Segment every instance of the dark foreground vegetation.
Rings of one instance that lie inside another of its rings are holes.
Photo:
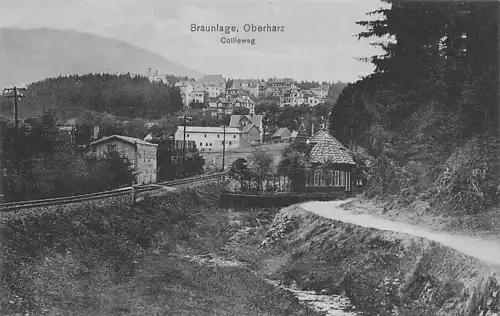
[[[181,254],[217,252],[235,231],[224,211],[216,206],[223,186],[211,183],[197,188],[187,188],[175,193],[159,193],[149,196],[134,206],[121,198],[85,204],[37,209],[6,214],[1,218],[3,228],[2,245],[3,270],[2,276],[1,309],[3,315],[27,314],[66,315],[215,315],[315,315],[315,313],[302,306],[291,295],[268,284],[245,268],[202,266],[183,258]]]
[[[4,202],[60,197],[104,191],[132,185],[136,178],[131,162],[121,153],[110,147],[104,156],[96,156],[88,146],[88,142],[83,146],[78,146],[58,129],[61,124],[54,111],[45,111],[41,115],[22,120],[16,129],[15,121],[0,116],[0,164],[4,170],[0,190],[4,195]],[[203,174],[204,160],[197,151],[190,151],[187,155],[185,165],[182,161],[182,148],[175,148],[172,140],[159,137],[155,137],[150,141],[158,144],[157,156],[158,176],[158,181],[167,181],[179,177],[179,171],[184,171],[189,175]]]
[[[367,59],[376,66],[374,74],[347,86],[340,95],[330,117],[331,133],[342,142],[367,149],[370,157],[367,192],[368,197],[383,197],[404,206],[421,199],[448,213],[478,214],[498,204],[500,195],[499,119],[498,32],[499,3],[494,1],[400,1],[384,0],[389,6],[375,12],[383,17],[377,21],[364,21],[357,23],[367,28],[359,38],[393,38],[379,43],[385,54]]]
[[[3,175],[0,188],[6,202],[22,200],[39,199],[90,193],[114,189],[123,186],[130,186],[135,179],[130,161],[115,150],[111,150],[102,156],[96,156],[69,143],[59,134],[58,123],[53,112],[48,111],[37,117],[28,118],[20,122],[17,128],[12,120],[0,117],[1,160],[0,164],[3,169]]]

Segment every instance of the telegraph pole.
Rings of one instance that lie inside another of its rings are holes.
[[[222,165],[222,170],[224,173],[225,165],[225,146],[226,127],[227,126],[223,125],[223,148]]]
[[[183,142],[183,162],[185,168],[186,156],[186,128],[188,120],[192,120],[190,119],[192,118],[185,115],[178,118],[183,120],[184,129]]]
[[[4,97],[14,98],[14,107],[15,125],[16,133],[17,135],[18,124],[19,126],[18,109],[18,101],[21,97],[25,96],[18,92],[23,91],[27,90],[25,88],[11,87],[13,88],[8,88],[4,89],[4,94],[7,90],[7,92],[13,92],[12,95],[4,95]]]
[[[4,89],[4,97],[13,98],[14,98],[14,108],[15,124],[15,128],[14,143],[16,147],[15,148],[16,166],[18,170],[19,164],[18,147],[17,149],[18,141],[18,128],[19,124],[18,109],[18,102],[22,96],[23,97],[25,96],[20,93],[20,91],[24,91],[27,89],[25,88],[20,88],[13,86],[15,87]],[[12,92],[12,94],[9,94],[5,95],[5,92]]]
[[[185,116],[183,117],[184,121],[184,125],[183,142],[183,165],[185,165],[186,157],[186,133],[187,117]]]
[[[14,108],[15,128],[14,141],[15,159],[15,163],[16,173],[20,171],[19,161],[18,146],[18,127],[19,123],[18,110],[18,102],[23,95],[18,92],[27,90],[24,88],[19,88],[15,86],[11,88],[7,88],[3,90],[3,97],[14,98]],[[2,187],[2,193],[0,197],[3,203],[4,196]],[[3,179],[3,166],[1,172],[1,176]],[[5,94],[5,92],[12,92],[12,94]]]

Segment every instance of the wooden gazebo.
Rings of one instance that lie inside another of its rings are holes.
[[[345,146],[323,129],[308,140],[308,144],[312,148],[309,153],[309,162],[306,168],[304,191],[307,192],[351,191],[352,184],[352,179],[351,175],[353,170],[356,165],[351,155]]]

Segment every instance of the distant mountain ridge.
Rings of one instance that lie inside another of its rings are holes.
[[[172,74],[178,76],[185,76],[197,78],[202,77],[201,73],[169,60],[157,54],[118,40],[106,38],[101,36],[73,30],[59,30],[46,28],[28,29],[0,28],[0,90],[8,85],[28,84],[46,78],[76,74],[99,73],[126,73],[146,75],[150,67],[153,72],[157,70],[161,74]]]

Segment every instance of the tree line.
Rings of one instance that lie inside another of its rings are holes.
[[[37,116],[45,110],[56,109],[58,119],[66,119],[80,116],[89,110],[100,113],[105,112],[119,117],[132,118],[138,117],[148,119],[159,118],[180,110],[182,106],[182,99],[179,89],[174,89],[175,80],[169,77],[169,81],[174,84],[170,85],[159,82],[152,82],[146,77],[138,75],[124,74],[119,75],[109,74],[88,74],[82,75],[61,76],[42,80],[31,84],[27,87],[19,107],[19,117]],[[12,115],[13,105],[11,101],[6,98],[0,98],[3,115]]]
[[[398,194],[411,191],[415,196],[419,194],[440,195],[436,192],[430,193],[438,180],[444,194],[441,198],[468,212],[477,212],[499,199],[498,180],[495,179],[498,166],[492,159],[498,152],[499,97],[498,92],[498,7],[498,2],[454,1],[421,2],[392,0],[383,0],[389,7],[367,13],[380,16],[377,20],[358,21],[366,30],[357,36],[361,38],[378,38],[380,42],[373,44],[382,48],[384,54],[365,58],[376,66],[374,73],[354,83],[350,83],[340,94],[330,116],[330,128],[333,135],[346,144],[356,144],[369,150],[370,154],[376,159],[370,183],[372,195]],[[457,149],[468,151],[468,155],[459,155]],[[451,175],[448,180],[444,180],[446,169]],[[477,153],[485,154],[482,158],[477,157]]]

